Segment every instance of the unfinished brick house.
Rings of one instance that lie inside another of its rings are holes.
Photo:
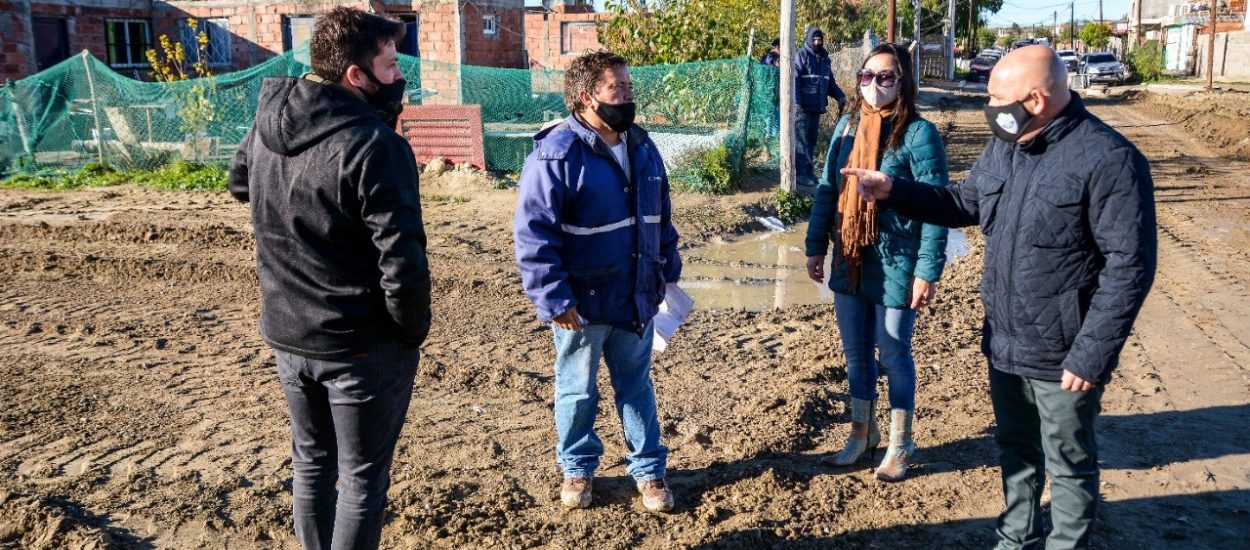
[[[524,32],[524,0],[197,0],[175,1],[137,0],[0,0],[0,81],[27,77],[85,49],[120,73],[142,79],[148,71],[145,53],[162,34],[187,43],[194,39],[186,23],[189,17],[197,18],[209,36],[210,65],[219,72],[243,69],[298,47],[310,37],[315,15],[340,4],[395,16],[408,25],[408,34],[399,51],[436,63],[423,63],[422,84],[441,92],[431,103],[459,101],[459,81],[456,67],[462,64],[498,67],[526,68]]]

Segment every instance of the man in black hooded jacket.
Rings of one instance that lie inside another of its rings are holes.
[[[262,299],[260,328],[263,339],[275,349],[279,377],[291,415],[294,519],[297,537],[305,548],[377,548],[379,541],[393,452],[410,401],[421,343],[430,329],[430,282],[415,160],[407,142],[393,130],[405,83],[398,68],[395,43],[405,34],[403,24],[341,6],[318,17],[311,42],[312,73],[301,78],[269,78],[262,85],[255,123],[236,153],[229,175],[229,191],[241,201],[250,202]]]

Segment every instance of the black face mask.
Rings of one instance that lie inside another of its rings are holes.
[[[402,110],[404,93],[406,85],[406,80],[402,78],[397,79],[390,84],[382,84],[368,68],[361,68],[365,75],[378,87],[374,92],[365,94],[368,103],[383,114],[386,121],[393,129],[396,125],[398,116]]]
[[[623,133],[630,129],[634,124],[636,113],[636,104],[631,102],[616,104],[611,104],[599,102],[599,106],[593,110],[614,132]]]
[[[1033,120],[1034,116],[1028,112],[1021,100],[1006,105],[985,107],[985,116],[994,135],[1001,140],[1011,143],[1016,143],[1018,139],[1024,132],[1029,123]]]

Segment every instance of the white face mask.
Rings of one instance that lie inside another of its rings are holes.
[[[897,99],[899,91],[899,84],[889,87],[884,87],[875,82],[865,86],[860,86],[860,94],[866,104],[874,108],[879,108],[891,104]]]

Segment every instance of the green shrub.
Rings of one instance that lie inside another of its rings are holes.
[[[1142,46],[1130,51],[1125,58],[1133,80],[1139,82],[1147,82],[1160,80],[1165,74],[1164,54],[1161,44],[1157,41],[1151,40],[1145,42]]]
[[[173,190],[215,191],[225,189],[227,176],[225,170],[212,166],[178,160],[153,170],[118,170],[107,164],[90,163],[75,171],[69,172],[58,172],[42,175],[20,174],[0,181],[0,187],[11,188],[28,188],[60,190],[121,185],[129,183],[151,188]]]
[[[680,191],[694,192],[710,194],[729,194],[740,190],[740,180],[734,175],[733,164],[733,157],[727,144],[721,144],[716,147],[696,150],[683,155],[676,160],[676,167],[671,175],[672,187]]]
[[[777,211],[777,217],[788,224],[806,220],[810,214],[813,202],[811,197],[799,192],[791,192],[778,188],[771,199]]]

